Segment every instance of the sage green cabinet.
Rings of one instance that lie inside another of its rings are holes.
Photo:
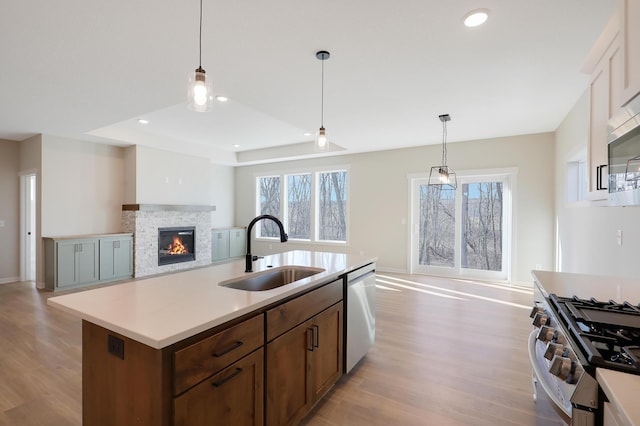
[[[212,261],[214,262],[242,256],[246,255],[246,229],[237,227],[239,228],[216,229],[212,230]]]
[[[55,260],[56,278],[56,287],[61,288],[74,286],[85,283],[90,283],[98,281],[99,277],[98,270],[98,258],[99,252],[98,241],[95,239],[81,239],[79,240],[73,240],[59,241],[55,242],[57,255]]]
[[[229,257],[229,230],[212,230],[212,262],[228,259]]]
[[[246,253],[246,232],[245,228],[231,228],[229,231],[229,256],[231,258],[244,256]]]
[[[133,240],[131,236],[120,236],[118,237],[103,237],[99,239],[99,277],[100,281],[105,281],[133,277]]]
[[[47,237],[43,238],[45,249],[45,288],[51,290],[59,290],[115,280],[133,276],[133,240],[131,234],[106,234],[108,235],[91,236],[63,237],[55,238]]]

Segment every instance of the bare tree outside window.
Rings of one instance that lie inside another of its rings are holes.
[[[265,176],[257,178],[257,186],[259,205],[259,214],[271,214],[282,220],[290,239],[343,243],[347,241],[347,222],[348,170],[339,171],[287,174],[276,176]],[[276,238],[280,235],[276,224],[270,221],[260,221],[260,231],[255,234],[265,238]],[[281,205],[287,215],[282,218]]]
[[[438,187],[426,185],[420,185],[419,259],[419,265],[453,267],[455,259],[455,190],[442,190]]]
[[[318,201],[319,205],[318,230],[319,234],[318,239],[324,241],[346,241],[346,220],[347,198],[347,171],[334,171],[336,172],[318,173]]]
[[[287,193],[288,207],[287,230],[289,238],[310,240],[311,234],[311,174],[302,174],[298,175],[287,175]]]
[[[462,222],[464,227],[462,236],[461,255],[461,267],[481,270],[502,271],[502,244],[503,204],[503,187],[502,182],[481,182],[483,183],[462,184]]]
[[[281,189],[279,176],[274,176],[270,177],[264,177],[258,178],[259,186],[260,214],[268,214],[280,218],[280,199]],[[259,237],[279,237],[279,230],[277,226],[273,221],[267,220],[259,221]]]

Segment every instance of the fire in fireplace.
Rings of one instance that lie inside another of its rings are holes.
[[[173,227],[169,228],[158,228],[158,266],[190,261],[195,261],[195,227]]]

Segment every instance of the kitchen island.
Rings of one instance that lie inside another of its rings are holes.
[[[301,419],[342,374],[344,361],[343,342],[344,311],[343,302],[345,274],[377,260],[357,255],[302,251],[292,251],[256,260],[253,265],[255,273],[290,265],[319,268],[324,271],[284,286],[264,291],[246,291],[220,286],[220,282],[245,275],[243,260],[138,280],[112,286],[50,298],[49,304],[83,319],[83,424],[142,424],[159,425],[182,424],[207,424],[209,418],[226,419],[233,424],[271,424],[295,423]]]

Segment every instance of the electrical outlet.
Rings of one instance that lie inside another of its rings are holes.
[[[124,360],[124,342],[123,340],[112,335],[108,335],[108,352],[113,355],[120,358],[120,359]]]
[[[618,229],[620,230],[617,230],[617,243],[620,247],[622,244],[622,230]]]

